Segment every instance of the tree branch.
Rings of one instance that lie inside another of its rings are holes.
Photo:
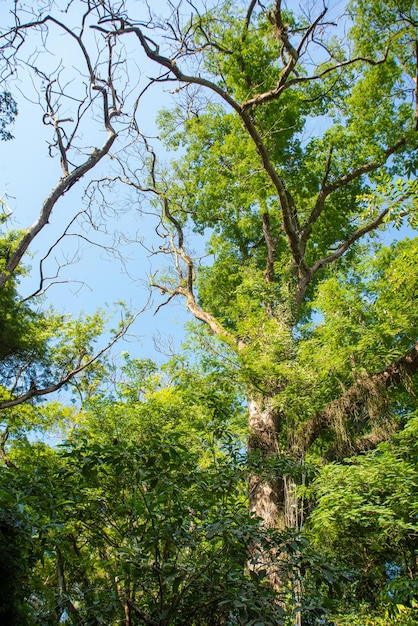
[[[91,82],[94,82],[94,73],[90,58],[81,36],[77,36],[73,29],[69,27],[62,22],[50,15],[46,15],[44,18],[16,26],[2,36],[4,40],[11,34],[21,34],[22,31],[28,30],[36,27],[46,25],[49,21],[62,29],[72,38],[76,40],[82,51],[88,69]],[[83,22],[84,22],[87,14],[90,13],[90,8],[83,17]]]
[[[206,324],[217,337],[224,340],[231,345],[236,345],[240,349],[244,348],[245,344],[240,339],[235,337],[233,334],[228,332],[216,319],[216,318],[209,313],[205,311],[200,307],[198,305],[193,294],[184,290],[179,291],[186,297],[187,307],[196,319],[198,319]]]
[[[366,163],[339,178],[331,183],[327,183],[331,167],[333,148],[331,145],[323,179],[316,203],[302,228],[302,241],[305,247],[308,239],[312,231],[313,226],[320,216],[323,210],[326,199],[330,194],[342,188],[365,174],[375,171],[380,167],[384,165],[387,161],[398,149],[406,144],[407,138],[404,136],[383,152],[384,158],[378,161]]]
[[[367,225],[359,229],[344,242],[342,243],[334,253],[317,261],[310,269],[311,275],[312,276],[321,268],[331,263],[343,255],[350,247],[353,243],[368,233],[374,230],[383,223],[385,217],[396,205],[400,204],[409,197],[408,194],[403,194],[395,203],[387,207],[371,222]]]
[[[34,28],[53,24],[70,36],[77,44],[83,56],[87,69],[91,90],[101,93],[102,103],[102,118],[103,126],[107,133],[107,139],[100,148],[95,148],[88,159],[70,171],[68,155],[77,131],[83,111],[78,110],[78,117],[75,121],[75,127],[68,139],[62,127],[64,121],[73,121],[68,118],[64,120],[58,117],[59,103],[56,107],[52,101],[52,85],[57,81],[47,76],[37,68],[30,66],[47,84],[45,89],[46,105],[46,111],[44,121],[49,119],[54,128],[55,138],[55,145],[58,149],[63,172],[63,176],[45,200],[42,206],[37,219],[27,230],[10,256],[4,269],[0,274],[0,289],[6,283],[13,274],[34,239],[48,223],[52,212],[58,200],[87,173],[97,165],[109,152],[117,136],[116,132],[112,125],[112,118],[120,113],[119,107],[120,103],[116,95],[111,72],[118,64],[112,60],[112,46],[108,47],[109,54],[107,67],[108,73],[105,80],[100,77],[93,64],[83,41],[84,24],[87,16],[93,9],[89,8],[82,18],[82,26],[80,34],[52,16],[48,15],[41,19],[24,24],[19,24],[3,36],[6,40],[9,35],[17,35]],[[108,89],[113,102],[109,103]],[[93,102],[94,98],[90,97],[89,103]],[[4,45],[14,46],[13,42]]]
[[[292,57],[279,79],[275,88],[261,94],[258,94],[252,98],[246,101],[242,105],[243,108],[249,108],[278,99],[286,89],[298,84],[311,82],[319,80],[325,77],[326,75],[341,69],[341,68],[352,65],[359,62],[363,62],[372,65],[377,65],[386,61],[387,55],[387,50],[385,56],[377,62],[364,57],[357,57],[337,64],[324,70],[318,74],[307,76],[300,76],[287,80],[289,75],[294,69],[296,63]]]
[[[128,330],[137,318],[145,309],[145,307],[133,316],[128,322],[123,325],[113,338],[106,346],[84,361],[85,355],[80,354],[76,365],[64,375],[60,379],[57,383],[44,388],[38,389],[34,383],[27,392],[9,400],[0,401],[0,410],[10,408],[23,403],[33,398],[47,395],[56,392],[62,388],[81,372],[85,370],[107,352]]]
[[[245,30],[247,31],[249,28],[250,23],[252,15],[252,14],[257,3],[257,0],[251,0],[249,7],[246,14],[245,23]]]
[[[384,157],[382,160],[366,163],[361,166],[342,176],[338,179],[331,183],[330,183],[323,188],[323,192],[326,198],[331,193],[345,186],[349,183],[363,175],[376,170],[387,162],[388,159],[401,147],[407,144],[407,137],[403,136],[391,146],[383,151]]]
[[[319,218],[324,208],[326,199],[331,193],[345,186],[354,180],[365,174],[375,170],[384,165],[390,156],[395,153],[397,149],[406,144],[407,138],[403,137],[384,151],[385,158],[383,160],[366,163],[331,183],[327,184],[331,167],[333,146],[330,147],[322,183],[315,205],[301,230],[300,241],[300,252],[304,256],[306,245],[315,223]],[[308,286],[317,271],[325,266],[330,264],[339,258],[350,248],[353,243],[382,224],[387,214],[397,205],[404,201],[409,196],[405,194],[393,204],[385,208],[374,220],[351,235],[346,241],[339,245],[334,253],[318,260],[312,267],[308,268],[300,275],[296,291],[296,303],[298,308],[302,303]]]
[[[130,598],[128,597],[127,596],[126,601],[129,606],[143,622],[149,626],[160,626],[160,622],[158,622],[154,620],[141,611],[134,601]]]
[[[100,160],[109,152],[117,136],[115,132],[109,130],[109,134],[107,139],[101,148],[93,152],[89,159],[76,168],[70,173],[66,177],[62,178],[43,203],[41,210],[37,219],[22,238],[17,246],[10,256],[8,260],[4,271],[0,272],[0,288],[4,286],[18,266],[33,240],[48,223],[52,212],[58,200],[77,182],[88,172],[95,167]]]
[[[329,151],[325,170],[316,204],[312,210],[310,216],[302,227],[302,233],[301,238],[304,248],[305,247],[313,226],[322,213],[325,203],[326,196],[325,191],[331,168],[333,150],[335,146],[331,145]]]
[[[329,403],[327,407],[302,426],[296,438],[299,448],[304,452],[316,441],[331,424],[330,416],[338,412],[345,417],[355,414],[359,409],[365,405],[370,394],[377,392],[385,393],[390,387],[397,387],[403,383],[405,378],[413,376],[418,370],[418,343],[417,341],[410,351],[392,364],[388,365],[379,372],[359,379],[337,399]],[[366,438],[370,447],[372,440],[370,436],[365,435],[361,438],[366,446]],[[378,444],[381,440],[374,438]]]
[[[76,622],[80,622],[80,616],[78,611],[72,602],[67,593],[64,569],[64,560],[60,549],[56,545],[55,549],[57,557],[56,561],[57,577],[58,588],[60,599],[60,603],[63,608],[62,612],[66,611],[74,618]]]

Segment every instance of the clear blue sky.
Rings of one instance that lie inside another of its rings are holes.
[[[52,276],[56,270],[57,264],[64,265],[58,280],[67,281],[55,285],[47,291],[46,300],[56,308],[76,315],[80,312],[92,312],[98,308],[112,309],[113,303],[121,300],[134,310],[142,309],[149,298],[148,280],[152,262],[154,271],[156,258],[150,256],[139,243],[123,243],[119,252],[127,261],[128,274],[122,264],[112,255],[84,240],[70,235],[51,254],[49,262],[45,265],[46,273]],[[43,124],[43,109],[37,101],[37,90],[30,72],[20,74],[18,81],[9,83],[18,104],[19,113],[13,129],[14,140],[0,143],[0,194],[11,209],[12,215],[7,224],[8,228],[26,228],[36,219],[42,202],[59,180],[61,173],[58,157],[51,158],[48,153],[48,141],[51,136],[51,128]],[[183,301],[175,300],[154,316],[155,309],[162,300],[158,293],[153,293],[154,305],[138,319],[133,330],[138,337],[138,341],[130,343],[128,349],[138,356],[146,356],[153,353],[153,335],[174,336],[177,346],[183,336],[183,323],[188,318]],[[25,297],[39,285],[39,260],[62,233],[72,216],[84,207],[82,196],[88,180],[88,177],[73,187],[56,205],[50,223],[29,249],[34,258],[26,260],[32,267],[29,277],[22,282],[21,289]],[[149,248],[158,243],[154,233],[155,219],[140,216],[126,191],[126,202],[121,203],[126,212],[107,222],[108,232],[122,231],[130,238],[144,238]],[[36,61],[41,67],[55,68],[62,56],[64,65],[73,68],[74,90],[80,89],[83,82],[78,69],[81,60],[74,56],[76,49],[68,37],[56,34],[48,40],[49,55],[42,54]],[[154,117],[166,100],[166,94],[156,90],[148,92],[138,114],[142,130],[155,135]],[[104,137],[97,134],[94,121],[90,120],[81,130],[82,139],[80,145],[99,145]],[[109,244],[112,237],[104,237],[94,232],[83,232],[87,238]],[[93,177],[109,172],[110,163],[107,159],[100,167],[92,172]],[[140,68],[143,75],[151,73],[151,68],[142,64]],[[136,83],[140,77],[131,75],[130,80]],[[71,103],[67,101],[69,114],[73,115]],[[126,350],[127,346],[121,343],[117,350]],[[141,64],[144,60],[136,59],[134,65]],[[120,190],[119,201],[125,192]],[[137,85],[132,84],[132,89],[136,91]],[[159,258],[158,263],[166,262]]]
[[[66,263],[75,257],[75,262],[65,266],[59,278],[67,282],[53,286],[46,294],[47,301],[56,308],[76,315],[82,311],[91,313],[98,308],[112,309],[113,303],[122,300],[134,310],[142,309],[150,296],[147,284],[149,273],[165,261],[164,257],[150,257],[139,243],[121,245],[121,256],[127,259],[128,274],[121,263],[103,250],[75,237],[68,237],[53,253],[46,268],[51,275],[55,273],[56,265]],[[5,198],[13,212],[8,227],[25,228],[35,220],[43,201],[61,176],[58,157],[53,159],[48,155],[48,140],[51,136],[51,128],[43,124],[43,110],[38,101],[37,89],[29,72],[21,74],[18,81],[9,84],[18,102],[19,112],[13,132],[16,138],[10,142],[0,142],[0,195],[6,194]],[[183,336],[183,324],[189,317],[181,300],[175,299],[154,317],[153,312],[162,300],[158,292],[153,292],[154,305],[138,319],[133,330],[139,338],[127,347],[136,357],[153,355],[153,334],[160,334],[164,337],[174,336],[177,346]],[[57,204],[50,223],[30,248],[32,273],[22,284],[23,296],[37,288],[39,280],[38,261],[62,233],[72,216],[84,207],[82,197],[88,178],[74,186]],[[118,200],[127,211],[109,220],[107,226],[109,232],[119,230],[132,239],[143,237],[149,248],[160,245],[154,234],[155,220],[148,216],[141,217],[127,191],[120,190]],[[60,57],[72,78],[75,94],[80,90],[84,80],[80,71],[81,61],[71,40],[57,31],[48,41],[49,54],[43,53],[34,60],[48,70],[58,67]],[[166,91],[159,89],[149,90],[140,107],[138,117],[142,130],[150,134],[156,134],[154,122],[156,112],[163,106],[169,105],[171,99],[168,86]],[[141,84],[153,71],[151,64],[138,56],[138,46],[131,54],[128,91],[137,94]],[[80,131],[82,146],[96,145],[104,139],[96,129],[96,123],[92,117]],[[93,178],[108,172],[110,163],[107,159],[99,168],[92,173]],[[90,232],[85,235],[109,244],[110,239],[102,239],[99,234]],[[132,3],[136,11],[143,10],[144,3]],[[32,49],[43,50],[39,39]],[[72,115],[71,102],[67,100],[68,114]],[[127,346],[122,343],[117,350],[126,350]],[[134,46],[130,40],[127,46]]]

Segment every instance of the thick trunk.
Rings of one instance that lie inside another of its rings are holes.
[[[248,452],[258,454],[265,457],[279,454],[278,437],[280,426],[280,414],[273,406],[270,398],[266,398],[262,396],[253,396],[248,399],[249,427]],[[284,493],[284,482],[282,477],[267,478],[253,473],[249,480],[249,510],[262,519],[266,528],[285,528]]]
[[[248,490],[250,511],[263,520],[264,527],[284,530],[286,526],[285,485],[284,477],[266,475],[261,470],[261,474],[254,472],[249,479]],[[260,396],[251,396],[248,401],[249,421],[249,427],[248,450],[249,454],[259,455],[263,458],[279,454],[278,436],[281,423],[280,414],[274,407],[270,398]],[[270,585],[278,592],[279,603],[285,580],[285,573],[283,557],[276,549],[268,550],[260,545],[253,545],[251,559],[249,565],[253,570],[265,570]]]
[[[265,527],[281,530],[300,527],[299,503],[296,493],[296,485],[293,477],[284,475],[274,475],[258,474],[254,472],[250,477],[248,487],[250,511],[262,519]],[[259,455],[264,458],[279,455],[281,451],[279,447],[279,438],[282,421],[282,416],[273,403],[271,398],[254,395],[248,399],[249,423],[249,431],[248,448],[249,454]],[[278,593],[279,602],[284,589],[284,585],[290,573],[287,569],[285,553],[274,550],[267,552],[260,546],[253,546],[252,555],[252,569],[265,569],[270,584]],[[297,575],[292,584],[296,605],[300,603],[301,593],[300,584]],[[300,613],[296,611],[296,625],[301,623]]]
[[[281,529],[290,528],[300,528],[302,522],[299,502],[296,492],[296,484],[293,477],[285,474],[267,477],[262,475],[253,474],[249,480],[249,510],[264,520],[264,527]],[[282,453],[278,443],[283,416],[274,406],[272,398],[259,395],[248,398],[249,427],[248,450],[249,454],[258,454],[265,458],[271,456],[276,456]],[[300,459],[294,458],[295,463]]]

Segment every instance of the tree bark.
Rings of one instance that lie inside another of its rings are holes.
[[[301,519],[299,502],[296,492],[296,483],[293,476],[268,470],[264,472],[261,464],[261,472],[253,471],[249,478],[248,485],[249,509],[253,514],[262,519],[264,528],[282,531],[293,528],[300,529]],[[270,456],[277,456],[284,452],[280,450],[279,437],[284,415],[274,406],[273,399],[262,395],[253,394],[248,400],[249,426],[248,451],[251,464],[251,455],[256,462],[258,456],[263,460]],[[253,545],[251,551],[251,558],[248,566],[255,571],[265,570],[270,585],[278,593],[278,604],[281,605],[281,598],[287,581],[290,581],[297,604],[299,606],[302,594],[299,576],[297,572],[290,572],[285,551],[276,549],[266,550],[264,546]],[[296,624],[300,625],[301,616],[298,610],[295,616]]]
[[[248,449],[248,454],[260,454],[262,458],[279,454],[278,437],[280,422],[280,415],[274,407],[270,398],[266,398],[261,395],[254,395],[248,399],[249,428]],[[284,483],[282,477],[266,477],[262,475],[252,474],[249,480],[249,511],[262,518],[266,528],[285,528],[284,503]]]
[[[249,478],[248,485],[249,511],[256,516],[262,519],[264,528],[271,529],[285,530],[286,526],[284,477],[272,475],[269,471],[266,475],[261,466],[259,473],[255,469]],[[249,429],[248,446],[249,457],[253,456],[255,462],[258,456],[262,460],[267,457],[279,454],[278,436],[281,422],[279,411],[273,406],[272,399],[258,394],[248,398]],[[268,550],[262,545],[253,545],[250,552],[249,567],[255,571],[265,571],[270,585],[280,595],[283,590],[285,575],[283,557],[276,549]]]

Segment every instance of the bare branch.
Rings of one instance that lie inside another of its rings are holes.
[[[142,137],[147,151],[150,156],[150,165],[149,174],[153,185],[145,187],[127,177],[119,180],[143,192],[153,193],[161,202],[162,210],[162,217],[174,227],[176,239],[170,235],[171,243],[170,249],[160,248],[159,252],[164,252],[173,255],[175,267],[180,282],[175,288],[158,282],[152,277],[150,286],[159,289],[162,294],[167,294],[168,298],[164,304],[168,303],[175,295],[185,296],[187,307],[194,317],[205,323],[215,335],[234,345],[238,345],[239,349],[244,345],[230,333],[209,313],[205,311],[197,304],[193,289],[193,285],[195,272],[193,260],[184,248],[184,233],[181,225],[171,211],[169,199],[165,191],[159,188],[157,179],[156,166],[157,158],[155,153],[143,134]],[[158,311],[163,304],[158,307]]]
[[[60,103],[52,102],[56,85],[58,85],[58,96],[67,97],[59,83],[59,78],[50,78],[36,66],[30,66],[45,83],[46,112],[44,116],[44,123],[51,123],[54,129],[55,139],[50,145],[50,150],[56,147],[60,158],[63,176],[43,203],[36,221],[26,231],[10,255],[4,270],[0,274],[0,288],[9,280],[21,262],[24,255],[35,238],[49,222],[50,217],[59,199],[102,160],[109,152],[117,137],[117,133],[112,125],[113,118],[120,114],[121,103],[113,81],[113,72],[118,63],[113,57],[113,43],[110,36],[107,41],[108,51],[106,79],[102,79],[97,73],[82,38],[87,17],[94,9],[90,5],[82,17],[82,26],[78,33],[64,23],[49,15],[37,20],[23,24],[19,23],[3,36],[3,40],[19,35],[35,28],[53,25],[57,27],[74,40],[82,54],[86,65],[91,89],[97,92],[102,101],[102,124],[108,135],[101,147],[95,148],[88,158],[78,166],[72,166],[69,156],[70,150],[77,150],[73,144],[82,117],[96,99],[90,95],[86,97],[88,102],[85,107],[86,98],[78,104],[77,116],[72,131],[67,134],[62,125],[73,120],[66,116],[59,116]]]
[[[50,22],[54,24],[63,30],[72,38],[76,40],[83,54],[90,76],[91,82],[94,83],[95,77],[93,67],[91,63],[90,57],[85,46],[81,34],[79,37],[72,29],[62,22],[50,15],[46,15],[44,18],[23,24],[19,24],[1,36],[2,39],[7,39],[10,35],[17,34],[21,35],[22,32],[31,29],[48,24]],[[91,12],[89,11],[84,15],[83,20],[85,20],[86,15]]]
[[[88,214],[87,208],[76,213],[69,222],[60,236],[56,238],[45,254],[39,261],[39,285],[35,291],[31,293],[21,300],[22,303],[26,302],[39,295],[43,294],[54,284],[71,282],[72,284],[77,283],[81,285],[86,285],[81,281],[73,280],[63,280],[59,281],[55,280],[59,276],[62,269],[65,265],[69,265],[75,261],[76,254],[63,264],[59,264],[53,276],[45,276],[44,269],[44,265],[51,255],[54,250],[62,243],[65,238],[76,238],[94,246],[98,247],[102,250],[117,257],[122,260],[121,255],[115,246],[105,245],[87,237],[80,233],[71,233],[70,230],[75,223],[79,220],[81,216]],[[91,223],[92,228],[97,231],[99,228]],[[49,283],[45,286],[46,281],[54,281]],[[89,214],[90,223],[92,219]]]
[[[251,0],[246,16],[245,21],[245,29],[248,30],[252,15],[258,0]]]
[[[41,210],[37,219],[22,238],[8,260],[4,271],[0,272],[0,288],[4,286],[18,266],[29,247],[32,242],[42,229],[48,224],[50,216],[58,200],[77,182],[88,172],[95,167],[102,158],[107,155],[117,136],[115,132],[109,130],[109,134],[107,139],[101,148],[94,151],[89,159],[76,168],[70,173],[66,177],[62,178],[43,203]]]
[[[27,392],[9,400],[0,401],[0,410],[19,405],[33,398],[40,397],[53,393],[61,389],[79,374],[101,358],[121,337],[125,335],[128,330],[139,316],[145,310],[146,305],[124,324],[108,344],[93,355],[86,358],[85,354],[80,354],[76,363],[72,369],[61,376],[60,380],[56,383],[47,387],[38,389],[34,383]]]

